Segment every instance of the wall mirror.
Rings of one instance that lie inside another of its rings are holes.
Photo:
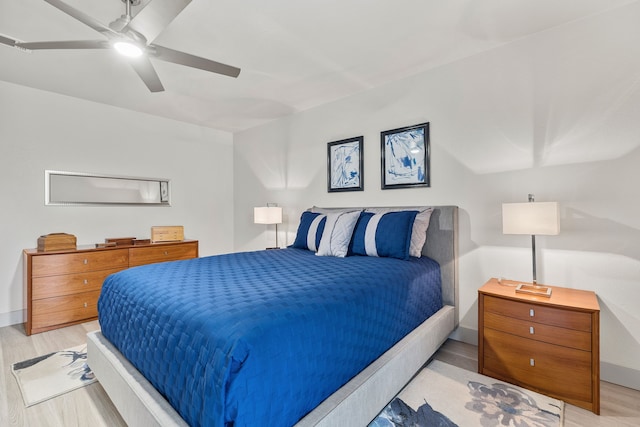
[[[84,173],[45,170],[45,205],[108,205],[112,204],[129,205],[170,205],[170,180],[157,178],[143,178],[103,175]]]

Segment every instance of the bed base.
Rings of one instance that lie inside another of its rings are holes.
[[[442,344],[453,330],[455,324],[454,307],[445,306],[380,357],[296,424],[296,427],[320,426],[324,427],[344,425],[355,426],[366,426],[406,384]],[[188,425],[163,397],[125,357],[98,331],[87,334],[88,363],[125,421],[130,427],[145,426],[181,427]]]
[[[184,427],[188,425],[167,401],[135,367],[104,337],[100,331],[95,331],[87,334],[87,352],[88,362],[92,370],[129,427],[148,426]]]

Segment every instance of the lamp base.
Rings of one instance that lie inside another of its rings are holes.
[[[547,286],[537,285],[523,284],[519,284],[514,291],[517,293],[523,293],[531,295],[547,297],[551,297],[552,288]]]

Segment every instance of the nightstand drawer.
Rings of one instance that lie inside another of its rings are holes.
[[[590,352],[583,351],[527,339],[508,334],[490,329],[484,329],[484,374],[508,381],[515,381],[520,385],[570,401],[588,402],[593,400],[591,377],[592,369]]]
[[[484,312],[484,327],[534,340],[554,344],[586,351],[592,351],[591,332],[579,331],[538,323],[531,321],[507,317],[490,312]]]
[[[501,298],[492,297],[487,295],[484,299],[484,304],[485,312],[489,312],[512,318],[565,328],[582,331],[591,332],[591,324],[592,320],[591,313],[575,311],[536,304],[509,300]]]

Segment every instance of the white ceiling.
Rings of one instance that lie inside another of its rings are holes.
[[[629,3],[633,0],[243,0],[193,0],[153,43],[242,68],[240,76],[236,79],[178,65],[152,60],[166,92],[151,93],[123,58],[110,51],[36,51],[28,53],[0,44],[0,80],[159,116],[232,132],[242,130],[440,66],[546,29]],[[24,41],[101,39],[98,33],[41,0],[0,0],[0,33]],[[63,0],[107,25],[123,13],[124,5],[121,0]]]

